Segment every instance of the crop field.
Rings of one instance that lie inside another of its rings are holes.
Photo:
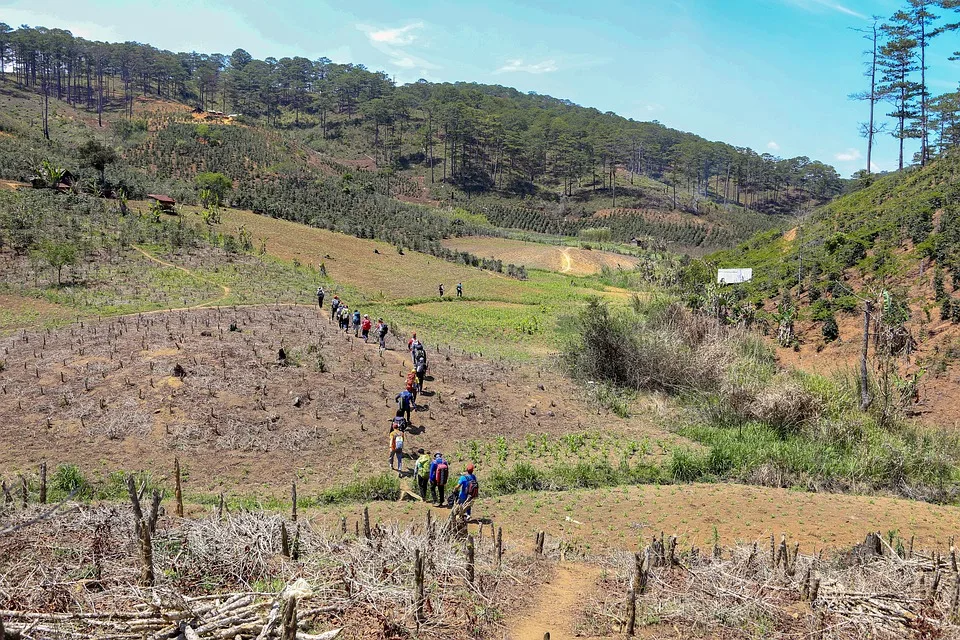
[[[446,247],[484,257],[491,257],[511,263],[523,265],[530,269],[539,269],[574,275],[592,275],[600,272],[602,268],[631,270],[639,261],[635,257],[609,252],[526,242],[518,240],[490,237],[471,236],[450,239],[443,242]]]

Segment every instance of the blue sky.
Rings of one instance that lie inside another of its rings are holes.
[[[858,134],[858,122],[866,119],[866,105],[848,100],[849,93],[866,88],[861,53],[868,43],[850,29],[868,27],[870,15],[890,16],[902,4],[897,0],[455,0],[386,1],[276,0],[163,0],[147,3],[107,0],[0,0],[0,22],[67,28],[80,37],[110,41],[135,40],[167,49],[228,53],[240,46],[256,57],[302,55],[312,59],[322,56],[384,70],[401,83],[419,79],[496,83],[563,98],[640,120],[654,120],[710,138],[786,157],[804,155],[834,164],[844,176],[864,167],[865,144]],[[960,48],[958,34],[946,34],[927,53],[932,92],[955,90],[960,76],[960,63],[947,61],[947,55]],[[873,158],[877,169],[896,168],[896,140],[884,133]]]

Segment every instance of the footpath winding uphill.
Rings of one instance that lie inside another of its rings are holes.
[[[600,571],[599,567],[580,563],[561,563],[555,566],[553,574],[548,581],[540,585],[530,605],[524,610],[519,612],[508,621],[508,639],[513,640],[544,640],[545,633],[549,633],[550,640],[570,640],[584,637],[577,634],[575,627],[577,614],[582,610],[581,604],[588,598],[590,593],[595,587]]]

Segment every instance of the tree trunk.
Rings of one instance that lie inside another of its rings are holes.
[[[861,351],[860,368],[861,404],[861,410],[866,411],[872,402],[872,398],[869,390],[868,367],[868,356],[870,325],[872,309],[872,302],[866,300],[864,310],[863,333],[863,339]]]

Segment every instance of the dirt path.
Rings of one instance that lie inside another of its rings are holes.
[[[565,248],[561,250],[562,262],[561,273],[569,273],[573,269],[572,259],[570,253],[570,248]]]
[[[231,288],[227,286],[219,284],[196,274],[190,270],[182,266],[171,263],[158,258],[152,255],[143,249],[131,244],[132,248],[143,255],[149,260],[166,267],[176,269],[190,276],[221,288],[223,293],[218,298],[190,306],[157,310],[151,313],[182,311],[205,308],[217,305],[227,299],[231,293]]]
[[[541,585],[535,595],[534,599],[525,611],[519,613],[508,622],[508,632],[507,637],[511,640],[543,640],[545,632],[549,632],[551,640],[571,640],[576,637],[575,630],[576,619],[582,608],[582,602],[594,588],[599,574],[599,568],[579,563],[560,563],[556,567],[553,575],[549,581]]]

